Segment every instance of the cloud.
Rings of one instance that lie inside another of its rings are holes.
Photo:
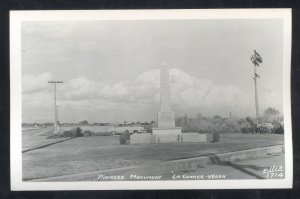
[[[261,112],[262,112],[268,108],[269,107],[274,107],[282,112],[283,108],[283,99],[281,93],[277,91],[267,91],[269,92],[262,93],[258,96],[260,97],[260,95],[263,100],[258,101],[260,102]]]
[[[64,112],[78,112],[87,114],[91,113],[95,113],[97,118],[97,112],[103,112],[110,113],[110,117],[116,117],[126,113],[128,115],[133,118],[142,116],[144,110],[151,110],[156,112],[159,108],[160,76],[159,68],[139,74],[135,79],[110,84],[105,82],[92,80],[82,76],[67,81],[57,89],[58,104]],[[186,113],[190,110],[197,110],[202,113],[210,115],[221,114],[226,114],[233,111],[243,116],[251,114],[253,110],[253,100],[248,97],[244,91],[233,85],[218,85],[208,79],[200,79],[192,75],[175,68],[170,69],[170,81],[172,108],[176,111],[186,111],[177,113],[178,115]],[[52,95],[51,90],[43,89],[47,86],[46,82],[53,76],[49,73],[45,73],[37,76],[27,75],[23,76],[23,84],[24,91],[32,94],[23,99],[25,106],[38,106],[43,107],[46,105],[51,106]],[[281,93],[265,93],[269,96],[265,103],[268,103],[270,99],[278,98]],[[278,106],[279,102],[275,102],[270,105]],[[49,102],[45,103],[49,97]]]
[[[39,92],[43,90],[48,88],[47,81],[51,80],[52,78],[52,74],[48,72],[41,74],[36,76],[27,74],[22,76],[22,88],[23,94],[27,94],[32,93]]]
[[[200,79],[192,75],[188,74],[176,69],[170,70],[172,94],[171,98],[173,103],[173,107],[184,112],[179,114],[194,112],[199,112],[203,113],[207,115],[213,115],[217,114],[222,115],[226,115],[230,112],[234,112],[234,110],[236,114],[242,114],[249,109],[250,102],[244,92],[237,87],[233,85],[229,84],[225,85],[216,84],[212,81],[208,79]]]
[[[87,99],[94,98],[97,96],[97,87],[99,87],[99,84],[98,86],[97,82],[92,81],[85,77],[80,77],[82,76],[78,77],[79,78],[69,80],[66,84],[62,86],[61,90],[63,98],[68,100],[75,101]]]
[[[159,107],[159,91],[160,71],[158,69],[142,73],[132,80],[124,81],[110,85],[99,81],[94,81],[90,80],[85,77],[78,77],[67,82],[62,91],[63,99],[66,99],[70,101],[76,101],[81,100],[87,107],[89,102],[94,103],[93,108],[97,108],[101,107],[105,109],[113,108],[118,109],[138,109],[142,107],[149,107],[154,106]],[[194,76],[177,69],[170,69],[170,81],[172,105],[177,108],[184,109],[191,109],[195,108],[202,109],[206,109],[210,108],[217,113],[219,107],[229,107],[231,108],[237,106],[248,105],[249,101],[240,89],[232,85],[215,85],[212,81],[205,79],[199,79]],[[101,101],[102,107],[97,103]],[[79,107],[78,102],[76,102],[76,107]]]

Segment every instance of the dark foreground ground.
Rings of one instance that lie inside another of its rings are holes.
[[[119,136],[105,136],[81,137],[51,145],[46,147],[30,151],[23,153],[23,180],[30,180],[65,175],[89,172],[147,164],[153,164],[170,160],[203,156],[210,154],[215,154],[254,148],[283,144],[283,135],[269,134],[221,134],[221,142],[215,143],[175,143],[153,144],[127,145],[119,145]],[[26,139],[23,138],[23,145],[29,146],[31,136],[37,146],[39,138],[41,142],[45,142],[45,136],[26,134]],[[55,138],[48,141],[46,142],[56,142]],[[283,156],[277,160],[282,162]]]

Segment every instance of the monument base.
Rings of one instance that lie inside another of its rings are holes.
[[[151,135],[150,133],[144,133],[142,134],[134,134],[130,135],[130,144],[148,144],[155,143],[155,135]]]
[[[187,143],[194,143],[209,142],[211,141],[209,135],[210,134],[203,134],[188,132],[190,133],[183,133],[181,132],[181,128],[154,128],[152,129],[153,133],[152,134],[148,133],[138,134],[134,134],[130,135],[130,144],[145,144],[166,143],[174,143],[178,142]]]
[[[152,134],[155,135],[155,139],[156,143],[164,143],[181,142],[182,140],[182,132],[181,127],[174,127],[172,128],[152,128]]]

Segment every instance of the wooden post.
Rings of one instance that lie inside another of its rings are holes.
[[[257,84],[257,76],[258,78],[257,73],[257,69],[256,67],[258,66],[254,65],[254,76],[253,80],[254,79],[255,95],[255,101],[256,117],[256,125],[258,125],[260,116],[259,113],[259,106],[258,99]]]
[[[54,85],[54,134],[57,134],[58,132],[57,116],[57,112],[56,97],[56,84],[59,83],[63,83],[63,81],[48,81],[48,83],[53,83]]]
[[[253,76],[255,91],[255,102],[256,118],[256,127],[259,123],[259,117],[260,119],[259,110],[258,98],[257,83],[257,78],[259,78],[259,75],[257,73],[257,67],[259,67],[259,64],[262,63],[262,59],[259,53],[258,54],[256,50],[254,50],[254,54],[252,55],[250,59],[254,66],[254,78]]]

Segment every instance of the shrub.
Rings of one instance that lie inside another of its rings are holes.
[[[274,133],[277,134],[284,134],[284,128],[281,126],[275,130]]]
[[[75,127],[68,131],[64,131],[61,136],[64,137],[81,137],[83,136],[82,129],[79,127]]]
[[[255,130],[254,127],[242,127],[241,130],[242,133],[254,133]]]
[[[201,129],[199,130],[199,134],[205,134],[205,131]]]
[[[83,136],[82,129],[80,127],[76,127],[75,132],[75,137],[82,137]]]
[[[130,133],[127,129],[125,132],[121,134],[119,138],[120,144],[124,145],[124,144],[128,143],[128,142],[130,139]]]
[[[219,142],[220,140],[220,133],[218,132],[213,132],[212,137],[212,142]]]
[[[64,137],[74,137],[73,134],[74,136],[73,131],[64,131],[61,136]]]
[[[88,130],[85,130],[83,133],[83,137],[93,136],[94,134],[94,133]]]
[[[127,130],[123,133],[125,136],[126,140],[130,140],[130,134],[129,130]]]
[[[152,133],[152,126],[150,125],[144,125],[142,126],[146,129],[147,133]]]
[[[248,128],[246,127],[242,127],[241,130],[242,133],[249,133]]]
[[[126,144],[126,138],[124,134],[121,134],[119,138],[120,144],[122,145]]]

